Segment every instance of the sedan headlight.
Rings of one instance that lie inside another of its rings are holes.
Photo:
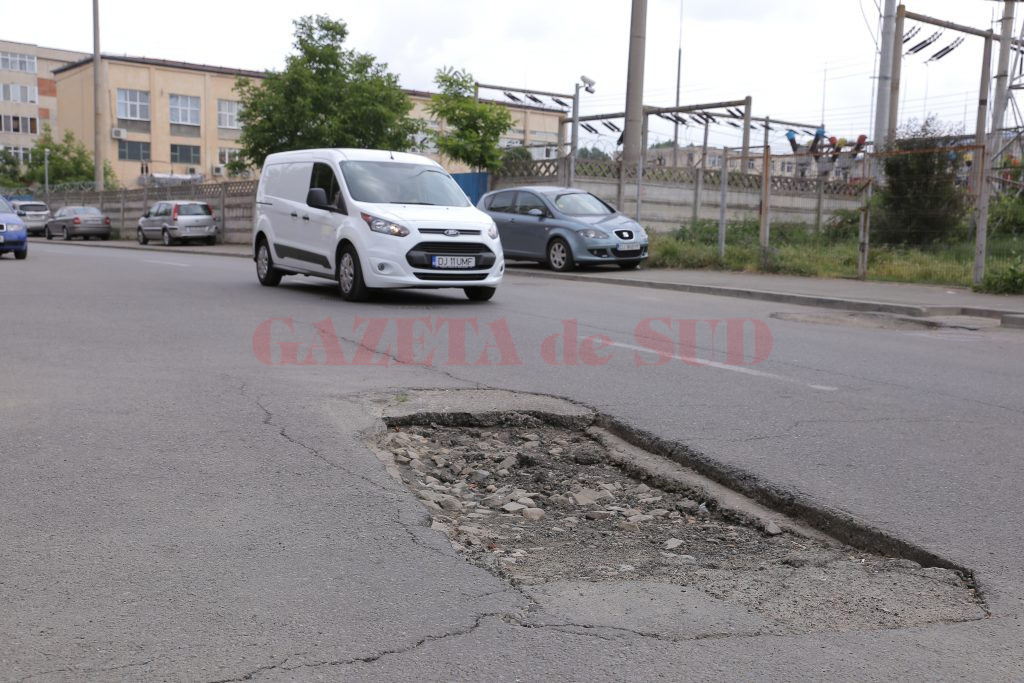
[[[494,239],[498,239],[499,233],[496,225],[493,221],[487,232],[488,237],[493,240]]]
[[[609,235],[602,231],[594,229],[585,229],[583,230],[578,230],[577,234],[584,238],[591,239],[608,239]]]
[[[408,228],[387,220],[375,217],[366,213],[362,213],[361,216],[371,230],[383,234],[401,237],[411,234]]]

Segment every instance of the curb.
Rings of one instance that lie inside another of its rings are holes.
[[[167,253],[178,253],[247,258],[252,258],[249,253],[233,252],[221,250],[215,250],[202,246],[189,247],[177,246],[168,247],[161,245],[140,245],[133,241],[119,240],[101,241],[80,241],[70,240],[66,242],[62,240],[54,240],[49,243],[78,246],[95,247],[101,247],[133,251],[147,251]],[[44,239],[32,241],[43,243],[48,242]]]
[[[686,284],[634,279],[630,280],[598,276],[565,274],[510,269],[505,272],[530,277],[586,281],[625,286],[676,291],[716,296],[724,296],[822,308],[864,312],[876,312],[918,317],[947,316],[960,316],[981,317],[1001,319],[1003,326],[1024,328],[1024,313],[1002,309],[993,309],[970,306],[926,306],[788,293],[765,290],[751,290],[712,285]]]

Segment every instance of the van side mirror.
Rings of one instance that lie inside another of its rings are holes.
[[[306,202],[308,206],[323,210],[331,210],[332,207],[328,204],[326,192],[323,188],[311,188],[308,190]]]
[[[149,210],[146,210],[144,214],[143,215],[144,218],[149,218],[150,216],[151,215]]]

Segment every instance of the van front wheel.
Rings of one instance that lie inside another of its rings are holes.
[[[488,301],[494,296],[496,289],[495,287],[488,287],[479,286],[475,287],[465,287],[464,292],[468,299],[472,301]]]
[[[350,245],[346,245],[340,252],[337,268],[337,276],[340,294],[345,300],[354,302],[365,301],[368,297],[369,291],[364,282],[358,256],[354,248]]]

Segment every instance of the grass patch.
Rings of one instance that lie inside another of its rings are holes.
[[[669,234],[653,234],[650,239],[648,268],[713,269],[749,272],[765,272],[816,277],[856,277],[858,245],[848,226],[828,225],[819,234],[803,224],[772,226],[770,237],[771,246],[763,251],[759,245],[757,223],[751,220],[727,226],[725,256],[720,258],[718,251],[718,225],[711,221],[701,221],[695,226],[687,226]],[[971,286],[975,246],[973,242],[963,240],[950,244],[936,244],[924,247],[904,247],[872,245],[870,249],[867,279],[872,280],[967,286]],[[1024,241],[1020,236],[996,236],[988,242],[988,268],[992,278],[984,291],[1015,291],[1017,277],[1024,277],[1024,267],[1020,253],[1024,252]]]

